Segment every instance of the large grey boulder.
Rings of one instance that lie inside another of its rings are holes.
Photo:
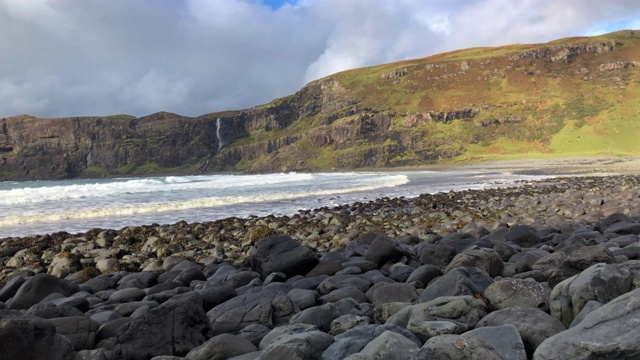
[[[640,288],[620,296],[588,314],[579,324],[565,331],[548,338],[539,346],[534,355],[534,360],[571,359],[638,359],[640,352],[640,331],[637,330],[640,317]]]
[[[428,302],[407,306],[400,310],[389,318],[385,323],[398,326],[406,329],[416,335],[421,341],[425,341],[434,336],[445,334],[460,334],[474,327],[478,322],[482,318],[488,313],[487,305],[483,300],[470,296],[454,296],[450,297],[440,297]]]
[[[405,283],[381,283],[381,285],[373,290],[370,295],[371,302],[375,306],[388,303],[397,302],[403,302],[410,303],[418,299],[419,295],[417,291],[413,285]]]
[[[306,309],[292,316],[288,324],[296,324],[301,323],[315,325],[322,331],[327,332],[330,330],[332,321],[341,316],[341,314],[337,306],[332,303],[325,304]]]
[[[0,301],[4,302],[8,300],[14,296],[22,284],[27,281],[27,278],[21,276],[17,276],[6,282],[2,288],[0,288]]]
[[[512,243],[521,247],[526,248],[532,247],[540,243],[540,237],[536,229],[528,225],[518,225],[513,228],[505,235],[504,240],[509,243]]]
[[[429,264],[425,264],[427,265],[422,265],[416,268],[410,275],[406,281],[408,283],[416,282],[417,281],[421,282],[424,286],[428,285],[433,279],[443,274],[439,267]]]
[[[367,325],[371,323],[371,319],[369,317],[352,314],[345,314],[333,320],[330,325],[330,334],[334,336],[345,332],[355,327],[360,326]]]
[[[98,323],[86,316],[72,316],[68,317],[64,317],[51,319],[50,321],[56,328],[57,333],[66,337],[71,343],[75,350],[92,349],[95,343],[96,338],[96,334],[98,330]]]
[[[318,297],[318,293],[316,291],[312,290],[294,288],[287,293],[289,297],[296,305],[300,310],[303,310],[315,306],[317,302]]]
[[[269,344],[263,351],[263,353],[256,359],[261,360],[279,360],[283,359],[298,360],[312,360],[319,359],[323,351],[329,347],[334,341],[333,337],[326,333],[317,330],[298,333],[283,335]]]
[[[280,291],[268,289],[256,292],[249,292],[231,299],[211,309],[207,314],[212,330],[213,335],[217,335],[225,333],[234,333],[239,331],[251,324],[261,324],[271,328],[275,325],[288,322],[290,318],[297,310],[296,306],[286,294]]]
[[[546,311],[549,309],[549,298],[551,291],[547,283],[539,283],[532,279],[503,279],[493,283],[487,287],[484,293],[484,297],[490,302],[491,306],[494,310],[498,310],[511,307],[528,307],[537,308]]]
[[[321,283],[317,286],[317,290],[320,295],[325,295],[335,290],[348,287],[354,287],[364,293],[371,287],[372,281],[368,278],[362,275],[335,275],[323,279]]]
[[[153,356],[164,355],[184,356],[194,348],[201,345],[207,340],[210,330],[206,314],[203,309],[202,301],[198,295],[192,292],[176,296],[170,300],[150,310],[140,317],[132,320],[129,324],[122,328],[117,337],[115,352],[118,359],[144,360]]]
[[[385,263],[398,261],[404,256],[408,256],[409,252],[403,248],[396,242],[383,235],[379,235],[370,244],[364,256],[365,260],[376,263],[378,267],[382,267]]]
[[[483,293],[488,286],[493,283],[493,279],[485,271],[473,266],[464,266],[451,269],[441,277],[435,280],[428,286],[424,289],[419,298],[419,302],[426,302],[442,296],[450,296],[475,295],[479,293]]]
[[[503,359],[516,360],[526,360],[527,358],[525,348],[517,328],[509,323],[508,325],[482,327],[471,330],[459,336],[463,339],[470,338],[477,339],[493,348],[494,352],[501,356]]]
[[[530,308],[509,308],[496,311],[490,313],[478,322],[477,328],[489,326],[493,327],[508,324],[515,326],[522,339],[528,358],[532,355],[535,350],[543,341],[549,337],[566,330],[566,328],[560,321],[548,314],[538,309]]]
[[[417,346],[421,346],[421,342],[410,332],[404,329],[394,325],[366,325],[353,328],[341,334],[335,336],[335,342],[328,347],[322,354],[321,360],[342,360],[361,351],[368,343],[386,331],[392,331],[400,334],[411,341]]]
[[[550,295],[550,305],[551,315],[562,321],[568,327],[589,300],[594,300],[605,303],[620,295],[629,291],[631,286],[631,276],[626,272],[618,270],[615,266],[607,264],[597,264],[590,267],[579,274],[565,280],[555,286]]]
[[[78,285],[51,275],[42,273],[34,276],[22,284],[15,294],[12,300],[6,304],[7,309],[27,309],[52,294],[57,293],[62,294],[65,298],[81,290]]]
[[[56,334],[55,326],[49,321],[30,316],[10,315],[3,313],[0,309],[0,359],[5,359],[9,360],[18,359],[43,360],[79,360],[81,359],[68,339],[61,335]]]
[[[316,331],[318,330],[317,326],[309,324],[290,324],[276,327],[272,329],[263,337],[258,346],[260,350],[263,350],[273,343],[281,339],[292,335],[297,334],[308,332]]]
[[[222,334],[213,337],[203,344],[190,351],[185,357],[185,360],[225,360],[232,357],[252,352],[258,351],[258,348],[248,340],[240,336],[229,334]]]
[[[291,237],[277,235],[279,236],[270,236],[260,240],[256,244],[250,251],[250,258],[252,270],[257,271],[264,278],[274,272],[281,272],[290,277],[300,274],[305,275],[318,264],[319,260],[317,254],[307,247],[303,246]]]
[[[452,269],[463,266],[474,266],[488,273],[490,277],[494,277],[500,274],[504,268],[504,264],[498,253],[492,249],[481,248],[477,246],[471,246],[458,255],[457,254],[445,269],[444,273],[448,272]]]
[[[462,338],[458,335],[441,335],[432,338],[427,341],[413,359],[415,360],[430,359],[438,360],[453,359],[478,360],[504,360],[491,346],[475,338]]]
[[[418,345],[399,333],[387,330],[368,343],[359,353],[360,354],[372,359],[383,360],[410,360],[420,349]]]

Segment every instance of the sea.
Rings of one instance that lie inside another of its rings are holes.
[[[94,228],[115,229],[131,226],[158,224],[173,224],[180,221],[203,222],[225,218],[276,215],[292,215],[303,210],[331,207],[357,202],[366,202],[384,197],[414,197],[420,194],[511,186],[520,181],[545,179],[549,176],[527,175],[496,171],[409,171],[403,172],[286,173],[254,175],[219,174],[215,175],[63,180],[53,181],[0,181],[0,239],[65,231],[71,233],[84,232]]]

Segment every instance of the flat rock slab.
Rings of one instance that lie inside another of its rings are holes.
[[[550,337],[541,343],[534,355],[534,360],[587,359],[636,359],[640,353],[640,333],[638,329],[640,325],[640,288],[620,296],[599,308],[592,311],[577,325],[567,330]]]

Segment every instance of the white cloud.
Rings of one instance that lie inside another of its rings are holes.
[[[465,47],[549,41],[561,37],[594,34],[630,27],[639,28],[640,8],[635,0],[522,0],[303,0],[272,8],[259,0],[227,0],[223,1],[91,0],[0,0],[0,46],[2,50],[0,72],[0,117],[29,112],[40,117],[124,113],[140,116],[159,111],[169,111],[191,116],[217,111],[250,107],[295,92],[308,81],[347,69],[424,56]]]

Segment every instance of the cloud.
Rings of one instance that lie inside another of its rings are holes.
[[[168,111],[191,116],[222,110],[247,108],[295,92],[307,82],[343,70],[418,57],[466,47],[549,41],[560,37],[598,34],[619,29],[640,27],[640,9],[634,0],[614,0],[606,2],[591,0],[388,0],[310,0],[288,1],[236,0],[214,1],[186,0],[87,0],[80,2],[72,0],[0,0],[0,49],[0,117],[26,113],[44,117],[125,113],[140,116],[159,111]]]

